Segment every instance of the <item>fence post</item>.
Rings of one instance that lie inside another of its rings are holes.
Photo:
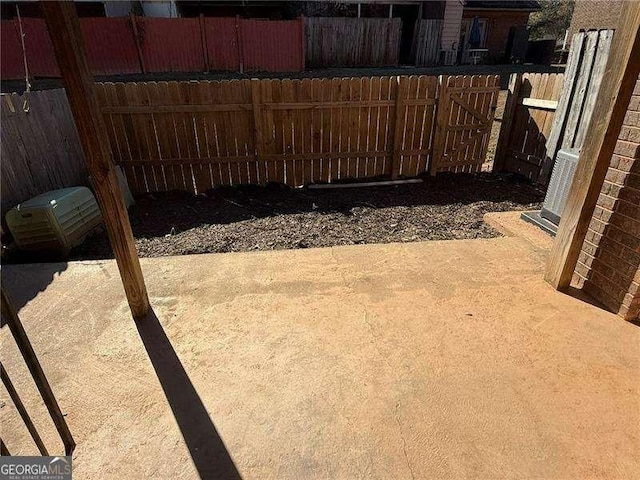
[[[503,170],[505,166],[505,158],[510,141],[512,121],[519,101],[519,93],[522,81],[522,74],[518,73],[513,73],[510,77],[506,102],[502,118],[498,142],[494,158],[492,172],[498,172]]]
[[[393,129],[390,129],[393,133],[391,145],[391,179],[397,179],[400,169],[400,159],[402,148],[403,133],[405,128],[404,121],[404,109],[406,104],[402,101],[406,99],[408,86],[408,77],[404,76],[398,76],[398,87],[396,91],[395,106],[395,112],[392,118],[393,120]]]
[[[136,46],[140,67],[143,74],[147,73],[141,46],[139,34],[136,21],[136,16],[132,13],[130,16],[134,39]]]
[[[200,23],[200,31],[203,50],[205,66],[205,73],[209,73],[209,66],[208,53],[206,33],[206,28],[204,16],[201,12],[199,17]]]
[[[261,98],[260,89],[261,88],[259,79],[255,78],[251,80],[252,107],[254,124],[254,142],[255,154],[258,167],[259,179],[259,183],[266,184],[266,166],[262,158],[264,141],[263,140],[263,130],[260,111]]]
[[[436,109],[435,122],[435,133],[432,154],[429,171],[431,176],[436,176],[438,163],[443,155],[444,143],[446,139],[447,131],[449,103],[450,103],[447,91],[448,76],[439,75],[438,79]]]
[[[244,58],[242,46],[242,35],[240,22],[241,22],[239,15],[236,15],[235,29],[236,33],[237,47],[238,51],[239,69],[239,73],[242,74],[244,70],[244,63],[243,65]]]

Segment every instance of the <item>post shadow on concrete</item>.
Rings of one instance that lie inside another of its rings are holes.
[[[145,318],[136,322],[138,331],[180,430],[191,456],[193,462],[201,479],[242,479],[204,405],[164,331],[160,322],[153,310]]]

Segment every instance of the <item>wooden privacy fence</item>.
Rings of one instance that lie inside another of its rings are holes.
[[[97,84],[97,92],[115,161],[122,166],[132,190],[138,193],[179,189],[198,193],[219,185],[277,182],[295,186],[311,183],[382,177],[412,177],[423,173],[477,171],[484,161],[498,85],[497,76],[451,77],[403,76],[391,77],[284,80],[239,80],[215,82],[166,82]],[[59,89],[1,96],[2,214],[18,203],[48,190],[88,183],[76,130],[64,90]]]
[[[399,53],[402,22],[399,18],[386,19],[380,18],[358,18],[310,17],[305,19],[306,25],[306,65],[313,68],[326,67],[383,66],[397,66]]]
[[[328,18],[320,17],[283,21],[247,19],[236,17],[157,18],[130,16],[132,17],[80,18],[80,24],[90,66],[94,75],[107,75],[167,72],[245,71],[285,72],[304,71],[305,63],[310,67],[371,66],[397,66],[403,21],[399,18]],[[23,18],[21,22],[25,43],[25,53],[30,75],[37,77],[56,77],[60,75],[44,20],[37,18]],[[20,79],[25,77],[22,44],[20,40],[20,23],[15,19],[0,22],[1,41],[0,72],[1,79]],[[438,64],[443,20],[417,20],[415,28],[411,55],[418,67]]]
[[[415,58],[415,66],[432,66],[438,63],[441,47],[441,38],[444,21],[439,19],[420,19],[416,21],[412,46],[412,57]]]
[[[0,144],[2,163],[1,188],[1,208],[2,220],[7,211],[17,204],[34,196],[53,189],[88,184],[87,175],[84,165],[83,156],[73,119],[64,89],[31,92],[20,96],[16,94],[2,95],[0,99],[0,112],[2,123]]]
[[[199,193],[218,185],[277,182],[295,186],[311,183],[384,176],[411,177],[430,171],[477,171],[484,160],[499,82],[498,76],[451,77],[403,76],[392,77],[279,80],[251,80],[98,84],[97,89],[115,159],[122,166],[133,192],[149,192],[181,189]],[[439,111],[437,128],[435,124],[436,103]]]
[[[613,34],[612,30],[578,32],[573,37],[565,74],[513,74],[510,79],[509,92],[502,123],[500,138],[494,162],[494,170],[504,170],[523,174],[533,181],[544,185],[548,182],[557,151],[561,149],[571,149],[579,151],[582,147],[604,73]]]
[[[302,18],[290,21],[249,20],[236,17],[226,18],[201,17],[197,18],[150,18],[133,16],[105,18],[80,18],[80,24],[90,66],[94,75],[128,74],[154,72],[200,72],[221,70],[287,72],[304,70],[303,34],[304,22]],[[56,77],[60,75],[44,20],[35,18],[23,18],[21,22],[25,41],[25,53],[30,75],[44,77]],[[23,52],[19,34],[18,19],[1,22],[2,48],[0,74],[3,79],[24,78]]]

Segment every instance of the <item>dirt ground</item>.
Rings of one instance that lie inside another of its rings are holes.
[[[502,120],[507,96],[507,91],[502,89],[499,93],[490,137],[485,162],[483,166],[483,171],[489,172],[492,170],[494,158],[499,138],[500,129],[502,124]]]
[[[423,184],[325,190],[291,189],[280,185],[227,187],[209,191],[208,195],[198,196],[178,192],[141,196],[129,212],[139,255],[145,257],[192,254],[305,248],[344,245],[494,237],[500,234],[482,221],[486,212],[536,209],[543,197],[541,192],[514,177],[483,174],[441,174],[434,178],[425,176]],[[71,260],[112,258],[106,233],[102,232],[88,239],[71,253]],[[13,258],[17,262],[24,262],[24,258]]]

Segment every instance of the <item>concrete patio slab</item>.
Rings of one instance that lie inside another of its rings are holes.
[[[74,478],[181,479],[243,476],[248,479],[355,478],[406,479],[521,478],[640,478],[640,329],[584,300],[556,292],[542,280],[546,250],[515,236],[491,239],[357,246],[320,249],[142,259],[142,263],[156,315],[136,326],[129,314],[114,261],[2,267],[2,274],[77,441]],[[3,329],[2,359],[51,450],[60,452],[60,443],[7,331]],[[3,438],[12,454],[37,453],[13,406],[7,401],[0,410]]]

